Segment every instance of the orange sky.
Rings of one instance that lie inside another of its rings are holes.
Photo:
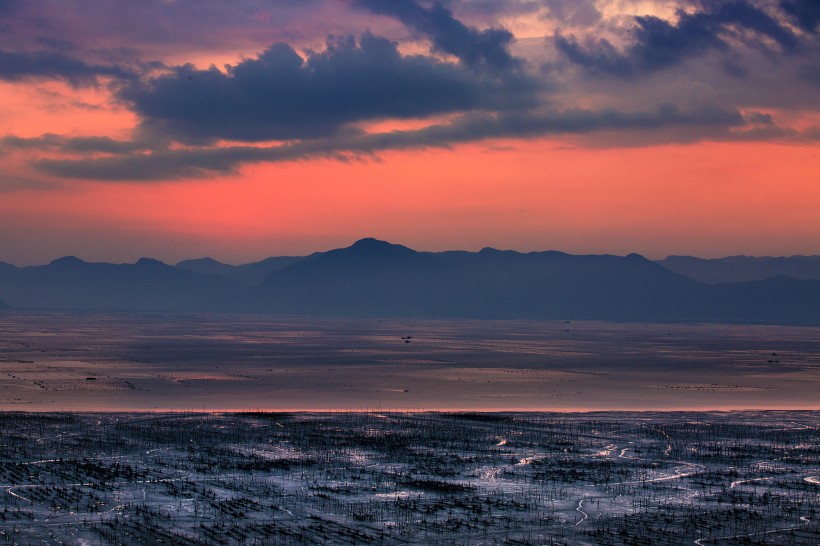
[[[230,262],[242,262],[279,254],[300,254],[342,246],[364,236],[376,236],[423,250],[478,249],[487,246],[525,250],[557,249],[577,253],[641,253],[657,259],[673,253],[705,256],[815,253],[820,225],[820,187],[817,183],[817,148],[763,143],[709,143],[604,150],[570,149],[545,141],[460,145],[456,149],[385,153],[379,159],[342,163],[331,160],[254,165],[243,168],[240,175],[203,180],[138,183],[67,182],[63,188],[46,191],[20,191],[4,195],[0,208],[12,234],[26,232],[47,250],[42,256],[32,252],[32,263],[62,252],[92,259],[130,262],[146,253],[171,262],[205,254]],[[83,247],[89,236],[101,239],[97,256]],[[125,232],[130,234],[128,244],[116,244]]]
[[[107,137],[123,142],[169,138],[168,150],[188,147],[210,153],[219,146],[188,141],[178,135],[144,132],[152,112],[118,91],[127,84],[107,75],[80,84],[61,75],[16,76],[0,74],[0,138],[37,139],[23,144],[3,141],[0,152],[0,260],[25,266],[72,254],[91,261],[133,261],[144,255],[170,262],[207,255],[234,264],[276,255],[301,254],[347,245],[362,237],[376,237],[423,250],[495,248],[619,254],[638,252],[654,259],[682,253],[703,256],[820,254],[820,174],[817,137],[820,113],[811,85],[791,86],[780,103],[774,76],[752,74],[749,81],[737,81],[715,67],[725,60],[719,48],[675,65],[629,77],[589,74],[531,36],[540,30],[547,36],[561,25],[543,13],[483,13],[476,7],[450,15],[462,18],[467,28],[509,28],[519,40],[498,46],[524,57],[527,78],[552,77],[523,116],[571,115],[579,108],[600,109],[604,120],[611,109],[641,118],[671,104],[696,121],[660,119],[658,127],[636,129],[617,118],[610,129],[530,130],[434,143],[420,149],[377,149],[374,154],[343,161],[311,155],[298,160],[239,162],[232,173],[206,172],[199,176],[167,176],[145,181],[95,179],[55,174],[38,167],[38,161],[55,158],[82,161],[107,156],[107,152],[77,152],[41,138]],[[468,61],[451,52],[436,49],[436,34],[417,22],[365,13],[346,4],[333,4],[333,26],[382,32],[396,41],[402,54],[436,64],[436,69],[461,69]],[[198,68],[250,59],[269,45],[247,37],[230,42],[240,31],[227,25],[218,35],[224,46],[210,42],[177,44],[164,55],[166,64],[194,63]],[[440,122],[445,129],[465,111],[456,107],[419,120],[385,116],[351,121],[373,134],[395,130],[414,131],[427,124]],[[576,32],[607,26],[607,33],[632,20],[609,4],[588,22],[576,14],[567,27]],[[322,44],[323,31],[308,32],[293,12],[291,26],[276,31],[296,44]],[[674,13],[665,3],[632,3],[632,14],[656,13],[675,24]],[[738,112],[743,119],[714,129],[709,111]],[[818,49],[816,36],[791,28],[812,52]],[[640,48],[626,40],[617,51],[639,58]],[[76,53],[86,63],[104,63],[97,51]],[[262,25],[275,20],[256,14],[254,36],[264,35]],[[355,156],[334,133],[330,141],[346,156]],[[759,53],[731,44],[751,64]],[[271,139],[232,144],[264,147]],[[153,76],[140,75],[149,91]],[[500,107],[492,113],[502,119],[507,111]],[[142,51],[162,55],[156,45]],[[482,85],[495,80],[480,74]],[[316,52],[299,50],[306,59]]]

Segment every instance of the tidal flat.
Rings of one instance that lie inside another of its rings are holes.
[[[240,315],[0,312],[0,410],[79,411],[417,410],[513,411],[820,409],[820,328],[729,324],[652,324],[601,322],[311,318]]]
[[[0,544],[178,544],[182,545],[321,544],[759,544],[815,545],[820,539],[820,445],[818,439],[820,412],[764,412],[484,413],[466,412],[192,413],[0,413]]]
[[[234,315],[5,312],[0,321],[0,544],[473,544],[816,544],[820,539],[820,399],[820,329],[787,326],[514,321],[330,319]]]

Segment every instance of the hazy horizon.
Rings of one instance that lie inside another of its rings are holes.
[[[75,257],[85,262],[92,263],[132,264],[144,258],[158,260],[168,265],[175,265],[189,260],[212,259],[223,264],[236,266],[254,263],[276,257],[304,257],[313,254],[348,247],[357,241],[371,238],[407,247],[418,252],[429,253],[456,251],[477,252],[486,248],[503,251],[512,251],[522,253],[555,251],[575,255],[606,255],[625,256],[635,253],[654,261],[660,261],[672,257],[692,257],[707,260],[730,258],[800,258],[820,256],[820,251],[816,254],[777,254],[755,255],[734,253],[718,255],[705,255],[685,254],[673,252],[659,255],[646,255],[639,252],[631,251],[620,253],[603,250],[599,252],[574,252],[558,248],[513,248],[482,245],[460,248],[417,248],[401,242],[372,236],[363,236],[332,247],[310,248],[302,252],[284,254],[273,252],[264,255],[252,256],[245,259],[220,258],[218,254],[185,255],[181,254],[163,258],[158,254],[135,255],[118,260],[111,260],[94,256],[94,251],[84,254],[70,253],[58,255],[36,262],[18,263],[0,256],[0,263],[5,263],[19,267],[42,266],[63,258]]]

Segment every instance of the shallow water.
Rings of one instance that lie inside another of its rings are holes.
[[[364,410],[368,409],[441,410],[451,409],[573,411],[602,410],[637,410],[820,409],[820,328],[748,325],[610,323],[606,322],[340,319],[291,318],[239,315],[181,315],[90,313],[1,313],[0,318],[0,409],[96,411],[153,410]]]

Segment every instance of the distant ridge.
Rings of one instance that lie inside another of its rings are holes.
[[[713,259],[705,259],[688,256],[670,256],[657,262],[670,270],[707,284],[716,284],[764,280],[779,275],[783,275],[797,279],[812,280],[820,280],[820,256],[761,257],[741,256],[735,256]]]
[[[274,257],[250,264],[231,266],[210,258],[182,261],[174,267],[146,257],[133,264],[89,263],[75,257],[63,257],[43,266],[22,267],[0,264],[0,298],[15,309],[44,309],[264,313],[295,315],[496,318],[573,320],[746,322],[792,324],[820,324],[820,280],[791,278],[783,275],[743,282],[708,284],[669,269],[668,262],[693,263],[690,259],[649,260],[640,255],[574,255],[556,251],[522,252],[485,248],[480,251],[419,252],[408,247],[366,237],[347,247],[301,257]]]
[[[389,316],[451,316],[481,318],[593,319],[643,321],[689,321],[807,323],[820,323],[820,281],[795,282],[791,279],[775,279],[718,288],[685,277],[639,255],[573,255],[555,251],[522,253],[485,248],[478,252],[455,251],[436,253],[417,252],[404,246],[369,238],[271,273],[263,282],[239,295],[213,302],[210,308],[230,311],[293,314]]]
[[[194,303],[217,294],[224,295],[238,292],[248,286],[239,281],[216,275],[202,275],[170,266],[152,258],[142,258],[133,264],[88,263],[72,255],[54,260],[45,266],[14,267],[0,268],[0,297],[10,305],[22,309],[131,310],[180,310]]]
[[[210,274],[216,274],[237,279],[249,284],[257,284],[266,278],[271,272],[280,270],[299,261],[314,257],[320,253],[316,253],[309,256],[290,256],[272,257],[256,262],[236,266],[223,263],[209,257],[198,259],[185,260],[177,263],[176,267],[199,273]]]
[[[523,253],[485,249],[477,253],[465,252],[424,253],[375,239],[363,239],[348,247],[327,252],[320,256],[273,273],[263,282],[243,294],[222,302],[225,310],[295,314],[428,316],[452,316],[486,318],[510,318],[515,317],[632,320],[665,320],[691,305],[699,296],[700,284],[672,272],[636,254],[625,257],[611,256],[575,256],[558,252]]]
[[[301,261],[281,270],[272,272],[264,281],[244,294],[224,303],[225,309],[237,311],[347,315],[412,315],[434,313],[437,306],[431,301],[442,298],[441,287],[451,283],[448,264],[438,256],[417,252],[403,246],[369,238],[360,240],[349,247],[325,252],[309,260]],[[438,279],[438,286],[430,284],[433,279]],[[425,297],[418,297],[419,291],[424,291]]]
[[[200,273],[211,274],[224,274],[228,273],[237,267],[220,262],[210,257],[203,258],[184,260],[177,263],[175,267],[186,269]]]

